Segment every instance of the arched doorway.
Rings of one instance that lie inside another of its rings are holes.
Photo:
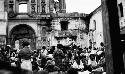
[[[32,50],[36,49],[36,43],[35,32],[33,28],[28,25],[24,24],[22,24],[15,26],[10,32],[9,36],[9,40],[8,41],[10,45],[14,48],[16,47],[16,45],[19,45],[19,49],[22,49],[22,42],[24,41],[28,41],[30,44],[30,46]],[[19,44],[17,44],[17,43],[18,43]]]

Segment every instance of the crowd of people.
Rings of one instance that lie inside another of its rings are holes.
[[[69,46],[64,46],[61,44],[57,44],[57,47],[54,47],[54,46],[49,49],[48,49],[44,46],[43,45],[42,49],[32,50],[30,49],[29,44],[27,41],[24,41],[22,45],[23,47],[24,48],[19,50],[21,51],[17,51],[16,49],[12,49],[11,46],[1,47],[0,50],[0,61],[2,62],[6,62],[7,64],[5,65],[10,65],[10,66],[25,70],[29,71],[30,72],[26,74],[47,74],[51,73],[58,74],[75,74],[87,72],[88,74],[96,72],[100,72],[100,74],[106,72],[105,69],[106,65],[105,60],[105,51],[104,44],[102,43],[99,45],[102,47],[98,48],[92,47],[90,46],[89,48],[85,47],[84,49],[80,48],[80,47],[73,44]]]

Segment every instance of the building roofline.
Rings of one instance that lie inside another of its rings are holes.
[[[102,10],[102,5],[99,6],[93,11],[88,15],[91,17],[99,11]]]
[[[57,18],[67,18],[80,17],[86,17],[86,14],[84,13],[73,12],[71,13],[54,13],[53,12],[52,17]]]

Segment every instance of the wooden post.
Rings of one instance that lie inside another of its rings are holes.
[[[102,0],[102,11],[103,27],[104,39],[106,51],[105,50],[106,54],[106,74],[121,74],[122,70],[123,70],[123,66],[122,53],[120,49],[120,29],[119,20],[118,11],[117,4],[117,0]]]

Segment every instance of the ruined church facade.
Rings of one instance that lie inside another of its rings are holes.
[[[30,42],[30,45],[32,49],[41,49],[43,45],[44,46],[48,47],[52,46],[56,46],[59,42],[60,43],[64,45],[67,45],[72,43],[72,40],[79,46],[83,48],[88,46],[88,44],[86,44],[87,40],[88,20],[88,18],[86,18],[87,14],[74,12],[75,13],[66,13],[66,5],[65,0],[60,0],[56,1],[52,0],[1,0],[0,3],[1,8],[0,9],[0,23],[1,21],[0,28],[0,36],[1,40],[0,44],[3,45],[5,44],[10,45],[14,48],[22,48],[21,45],[22,41],[24,41],[26,40]],[[21,9],[21,7],[26,7],[23,9]]]

